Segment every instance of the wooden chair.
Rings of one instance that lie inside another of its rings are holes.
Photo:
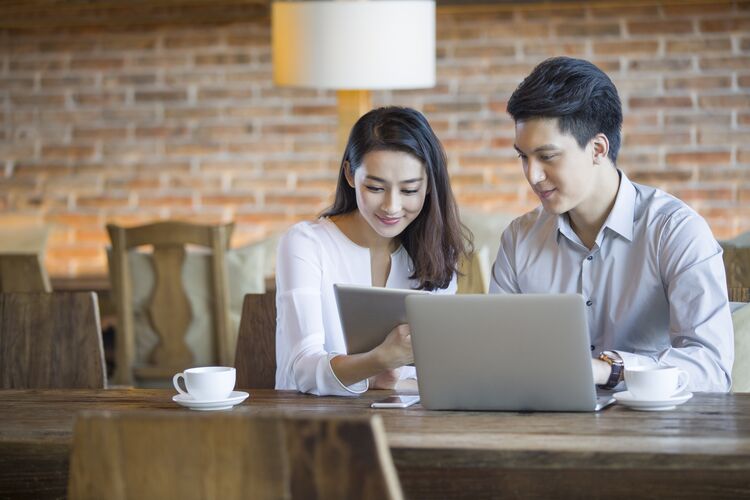
[[[0,229],[0,292],[51,292],[52,288],[44,265],[43,258],[49,230],[44,226],[38,226],[19,228],[6,228]]]
[[[750,302],[750,288],[738,287],[728,288],[728,297],[730,302]]]
[[[90,413],[80,416],[75,425],[67,496],[72,500],[107,499],[262,499],[403,499],[398,478],[387,443],[383,424],[379,415],[357,418],[309,416],[260,416],[238,411],[208,415],[177,411],[173,412]]]
[[[725,267],[728,289],[750,288],[750,247],[745,247],[737,246],[727,243],[722,243],[723,251],[723,258]]]
[[[118,324],[116,338],[115,382],[119,384],[133,384],[134,378],[148,378],[165,379],[193,364],[193,355],[185,342],[185,335],[192,319],[190,305],[180,278],[186,254],[186,245],[197,245],[211,249],[211,293],[213,300],[214,338],[219,365],[231,365],[233,361],[233,346],[229,340],[232,336],[229,328],[228,281],[225,255],[234,225],[201,225],[170,221],[129,228],[108,224],[107,228],[112,244],[111,273],[113,290],[118,312]],[[133,319],[132,286],[128,255],[131,250],[144,245],[153,245],[155,285],[148,310],[152,327],[159,338],[159,343],[150,354],[148,364],[135,365],[135,336]]]
[[[247,294],[244,299],[237,344],[235,366],[237,370],[236,377],[236,384],[238,388],[269,389],[275,388],[276,354],[275,350],[276,318],[275,290],[271,290],[263,294]]]
[[[106,387],[106,376],[100,326],[97,296],[92,292],[58,292],[54,293],[0,293],[0,389],[84,388],[99,389]]]

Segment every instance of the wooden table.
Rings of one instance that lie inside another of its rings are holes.
[[[321,414],[362,414],[376,411],[383,416],[393,456],[407,498],[553,498],[576,497],[599,498],[727,498],[750,497],[750,394],[725,395],[699,394],[683,406],[669,412],[638,412],[615,406],[598,413],[432,412],[418,406],[395,410],[371,410],[368,403],[387,394],[383,391],[373,391],[359,398],[322,398],[284,391],[253,390],[250,399],[232,411],[260,414],[279,412],[313,412]],[[89,409],[190,411],[171,403],[171,390],[130,390],[0,391],[0,498],[60,498],[66,490],[69,445],[76,412]]]

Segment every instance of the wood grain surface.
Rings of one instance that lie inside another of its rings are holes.
[[[335,500],[361,500],[402,499],[396,471],[389,453],[380,415],[350,417],[311,415],[278,417],[252,416],[239,412],[172,412],[166,411],[86,412],[76,420],[70,468],[69,498],[79,500],[172,499],[176,500],[231,499],[286,500],[315,498]]]
[[[275,290],[270,290],[263,294],[247,294],[244,299],[237,343],[235,366],[237,370],[237,380],[236,384],[238,388],[252,388],[273,389],[275,385],[276,359],[276,313]]]
[[[688,403],[666,412],[637,412],[618,405],[597,413],[532,413],[427,411],[417,405],[406,409],[372,410],[368,404],[385,396],[389,391],[371,391],[359,398],[314,397],[289,391],[251,390],[251,397],[231,413],[269,416],[288,415],[353,416],[379,414],[383,419],[388,441],[406,498],[634,498],[672,498],[750,498],[750,394],[696,394]],[[67,456],[76,414],[83,410],[99,409],[115,411],[146,410],[190,412],[172,403],[169,390],[96,390],[0,391],[0,498],[55,498],[65,493],[67,477]]]
[[[94,292],[58,292],[54,293],[0,293],[0,389],[63,388],[105,388],[106,378],[97,297]]]

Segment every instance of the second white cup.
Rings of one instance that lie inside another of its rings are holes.
[[[626,371],[624,376],[628,391],[637,399],[650,400],[663,400],[668,399],[684,391],[689,383],[689,374],[683,370],[676,367],[639,366],[624,370]]]
[[[236,378],[236,370],[232,367],[211,366],[209,367],[201,367],[191,368],[173,376],[173,384],[176,390],[181,394],[191,396],[194,400],[213,401],[227,399],[234,389]],[[179,378],[183,378],[187,391],[183,390],[179,384]]]

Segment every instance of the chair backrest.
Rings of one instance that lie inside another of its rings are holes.
[[[228,500],[244,498],[261,499],[402,499],[400,485],[386,440],[384,427],[379,415],[358,418],[322,417],[260,416],[241,411],[228,413],[202,414],[187,412],[162,412],[92,413],[80,415],[75,425],[67,496],[73,500],[102,499],[195,499],[218,498]]]
[[[742,287],[735,287],[733,288],[728,288],[728,298],[730,302],[750,302],[750,288]]]
[[[193,365],[193,355],[185,341],[185,335],[192,319],[190,305],[181,279],[183,263],[186,255],[186,245],[196,245],[209,248],[211,252],[211,292],[213,300],[214,337],[218,364],[231,365],[233,361],[233,347],[228,340],[234,337],[230,331],[226,254],[234,224],[210,225],[200,225],[181,222],[168,221],[128,228],[110,224],[107,228],[112,244],[112,253],[110,274],[118,313],[118,325],[116,339],[116,356],[115,379],[118,384],[132,384],[134,379],[134,368],[140,378],[164,378]],[[128,255],[132,249],[147,245],[153,246],[153,259],[155,278],[155,285],[148,310],[153,329],[159,338],[159,342],[149,356],[149,365],[135,367],[135,339],[132,296],[133,287]]]
[[[49,231],[47,226],[30,226],[32,227],[8,228],[0,228],[0,292],[52,292],[49,278],[44,265],[43,258]]]
[[[725,266],[728,288],[750,288],[750,247],[736,246],[730,243],[722,242],[723,254],[723,258]]]
[[[56,292],[52,293],[0,293],[0,389],[82,388],[97,389],[106,387],[106,376],[97,299],[95,292]]]
[[[240,388],[251,388],[258,389],[275,387],[276,358],[276,346],[275,342],[276,328],[276,297],[275,290],[270,290],[263,294],[247,294],[244,299],[237,344],[235,363],[237,380],[236,385]]]

